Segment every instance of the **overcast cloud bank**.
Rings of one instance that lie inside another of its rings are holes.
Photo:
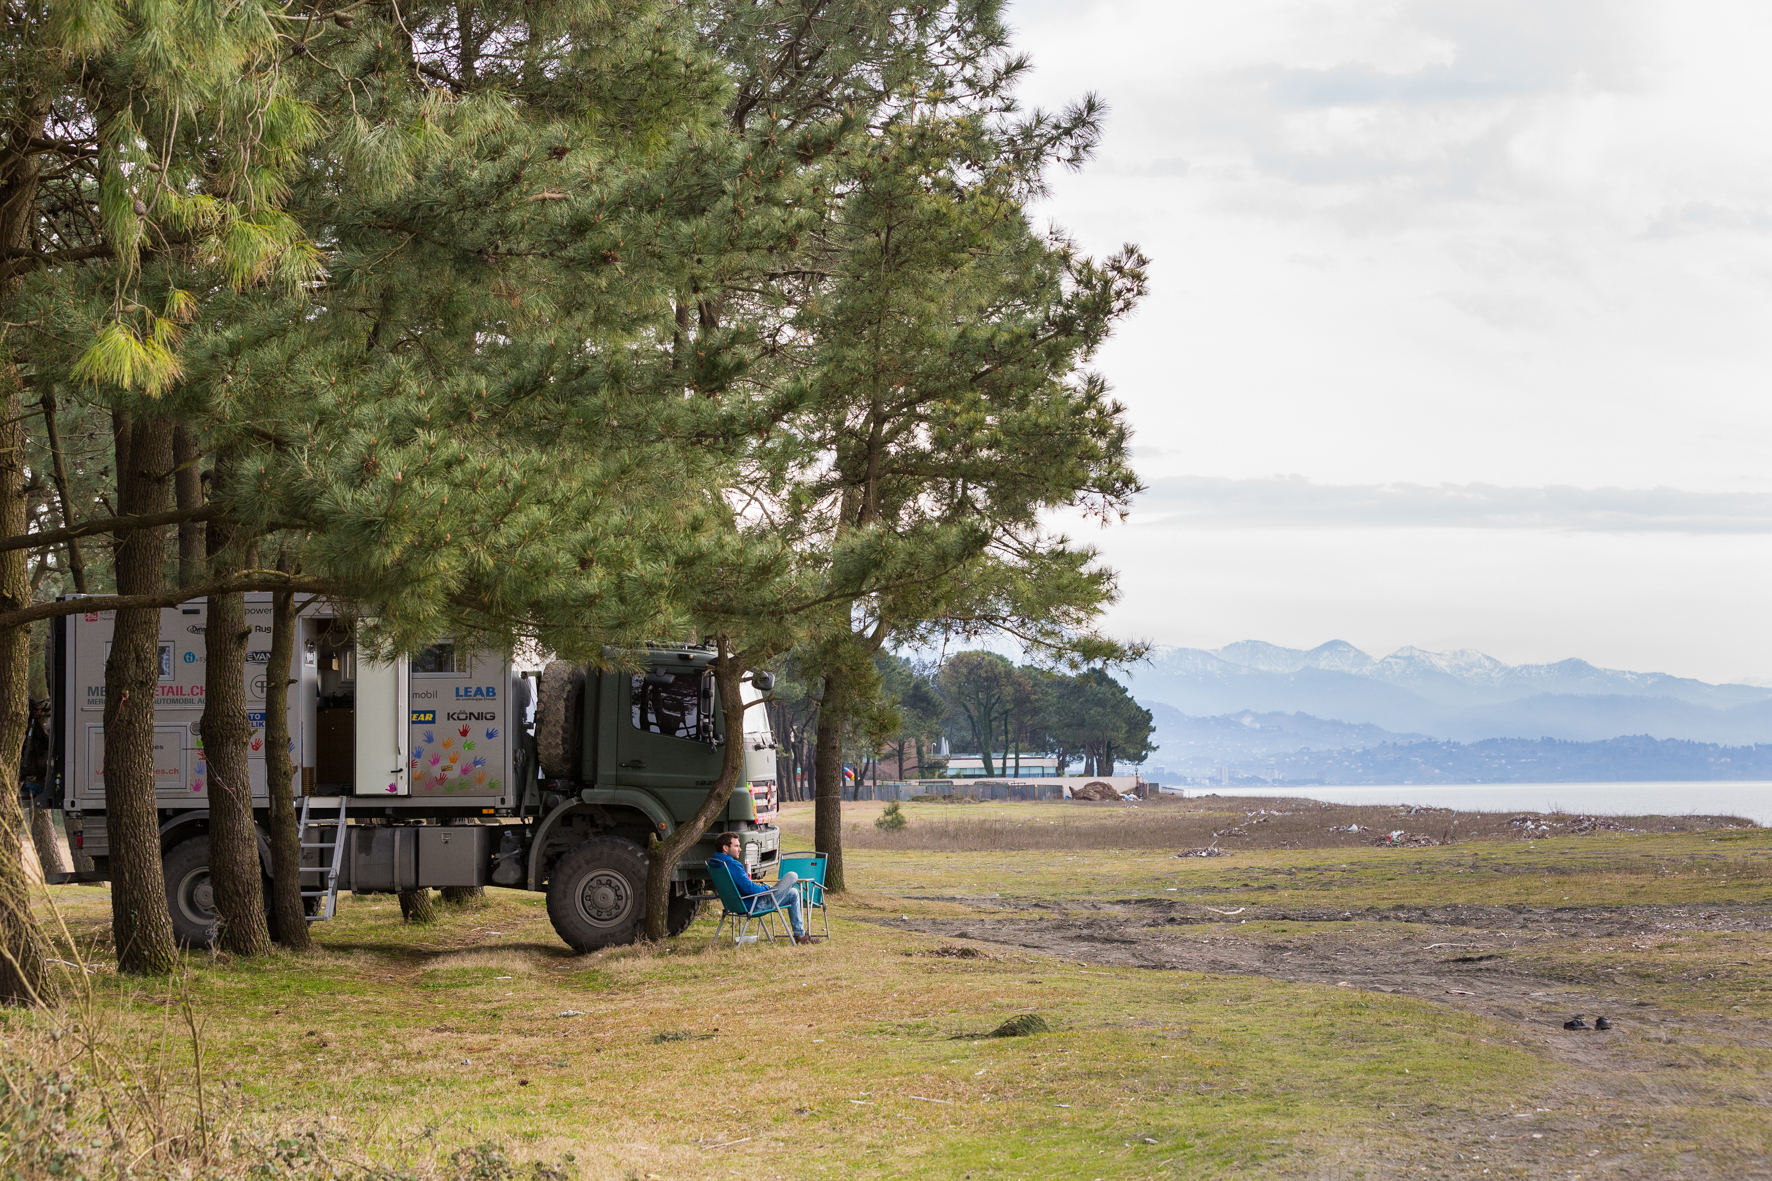
[[[1412,484],[1325,485],[1297,476],[1243,479],[1179,476],[1155,479],[1138,499],[1133,520],[1139,527],[1196,528],[1461,528],[1562,530],[1588,532],[1673,532],[1703,534],[1772,534],[1772,494],[1741,492],[1696,492],[1673,488],[1511,487],[1481,484],[1427,486]]]

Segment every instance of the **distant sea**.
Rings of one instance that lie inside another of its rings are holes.
[[[1704,781],[1698,782],[1567,782],[1536,784],[1403,785],[1371,786],[1319,786],[1313,785],[1250,787],[1236,785],[1186,788],[1187,799],[1210,794],[1302,798],[1354,805],[1401,804],[1493,812],[1562,812],[1601,815],[1731,815],[1746,818],[1764,826],[1772,826],[1772,781]]]

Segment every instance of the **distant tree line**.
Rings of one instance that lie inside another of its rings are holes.
[[[980,756],[986,776],[1017,776],[1024,756],[1056,757],[1062,775],[1075,763],[1084,775],[1110,775],[1116,762],[1140,763],[1154,751],[1152,715],[1133,701],[1124,687],[1100,668],[1068,674],[1032,665],[1019,666],[997,653],[971,650],[956,653],[927,670],[900,656],[882,652],[874,660],[881,691],[870,708],[856,715],[844,740],[843,760],[869,778],[892,779],[939,777],[947,761],[936,753],[939,739],[947,739],[951,753]],[[778,781],[785,799],[808,799],[817,741],[817,703],[790,660],[785,661],[769,709],[778,747]]]

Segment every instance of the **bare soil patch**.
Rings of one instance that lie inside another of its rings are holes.
[[[968,851],[1099,848],[1142,849],[1171,848],[1178,853],[1216,848],[1227,850],[1346,848],[1374,846],[1427,847],[1464,841],[1533,840],[1611,832],[1672,833],[1757,827],[1750,820],[1728,816],[1599,816],[1569,813],[1507,812],[1462,812],[1449,809],[1389,805],[1355,806],[1292,798],[1213,796],[1186,798],[1166,796],[1143,801],[1076,801],[1042,806],[1003,802],[966,808],[915,804],[904,808],[911,822],[903,829],[884,831],[865,824],[845,828],[845,845],[852,848],[952,851]],[[810,835],[810,809],[784,815],[784,827]]]
[[[1641,1122],[1646,1149],[1693,1136],[1683,1109],[1730,1101],[1708,1093],[1703,1066],[1717,1049],[1772,1051],[1772,1013],[1727,1006],[1711,1012],[1658,1000],[1659,986],[1628,974],[1537,962],[1532,954],[1549,948],[1643,946],[1700,932],[1772,932],[1772,907],[1713,908],[1634,906],[1566,909],[1447,906],[1330,913],[1280,913],[1256,905],[1221,915],[1193,903],[1140,899],[1073,909],[1005,906],[1002,899],[973,918],[878,921],[948,940],[936,954],[955,955],[954,939],[1060,957],[1079,968],[1125,967],[1250,976],[1407,996],[1491,1018],[1517,1046],[1572,1069],[1570,1086],[1551,1106],[1490,1113],[1448,1111],[1416,1128],[1416,1149],[1393,1160],[1363,1162],[1366,1177],[1479,1176],[1484,1165],[1498,1177],[1772,1177],[1772,1166],[1732,1159],[1722,1168],[1684,1153],[1676,1166],[1661,1152],[1601,1161],[1584,1133],[1593,1120]],[[1561,1025],[1575,1013],[1610,1018],[1612,1030],[1566,1031]]]
[[[1250,895],[1254,872],[1240,869],[1225,886],[1193,884],[1165,897],[1113,897],[1092,881],[1089,897],[941,895],[973,912],[962,917],[885,916],[874,922],[939,938],[943,957],[966,945],[1009,956],[1010,949],[1060,958],[1071,972],[1123,967],[1268,979],[1370,993],[1376,1021],[1388,997],[1407,997],[1494,1021],[1494,1039],[1562,1067],[1563,1090],[1504,1111],[1473,1110],[1451,1096],[1412,1115],[1408,1149],[1377,1158],[1355,1151],[1347,1177],[1772,1178],[1759,1130],[1732,1129],[1720,1113],[1763,1109],[1769,1097],[1758,1081],[1772,1055],[1772,1007],[1765,1003],[1772,952],[1772,910],[1759,863],[1733,858],[1726,872],[1752,895],[1744,901],[1661,904],[1651,896],[1625,905],[1370,904],[1375,894],[1358,866],[1343,886],[1325,879],[1316,897]],[[1525,842],[1613,833],[1722,833],[1758,827],[1737,817],[1608,817],[1531,813],[1471,813],[1389,806],[1360,808],[1301,800],[1205,798],[1126,805],[1075,803],[1076,818],[1053,823],[966,814],[964,820],[918,820],[896,837],[903,848],[935,851],[1165,849],[1174,857],[1232,855],[1258,851],[1469,845],[1474,861],[1411,863],[1413,873],[1468,873],[1480,855],[1482,869],[1531,879],[1547,874],[1546,902],[1584,874],[1611,872],[1612,855],[1574,857],[1566,839],[1540,853]],[[1684,845],[1667,853],[1665,869],[1693,874],[1727,853]],[[1610,1030],[1565,1030],[1563,1024],[1576,1014],[1610,1019]],[[1039,982],[1028,982],[1028,1004],[1038,1004]]]

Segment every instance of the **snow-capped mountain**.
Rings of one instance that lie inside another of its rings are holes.
[[[1161,648],[1127,674],[1136,697],[1166,703],[1192,716],[1227,715],[1241,710],[1302,712],[1322,718],[1467,740],[1490,737],[1551,737],[1592,740],[1630,734],[1731,743],[1772,741],[1772,688],[1742,684],[1716,685],[1661,673],[1605,669],[1575,658],[1548,664],[1510,665],[1473,649],[1439,653],[1407,646],[1378,659],[1339,639],[1306,651],[1244,640],[1219,649]]]

